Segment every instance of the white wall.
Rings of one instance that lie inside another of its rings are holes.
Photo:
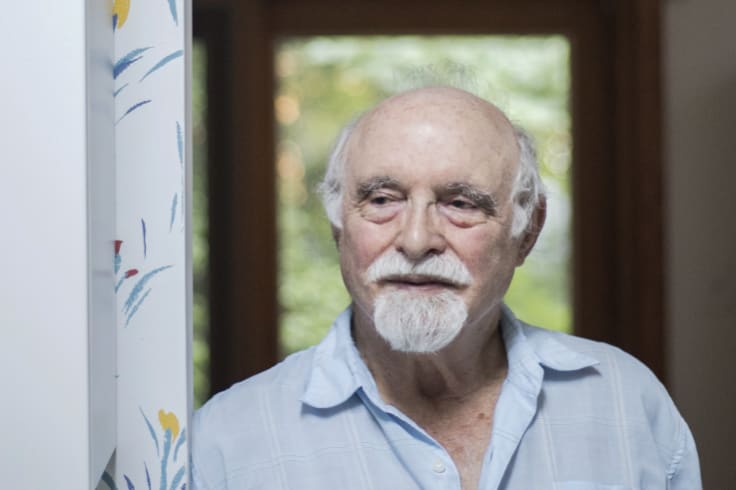
[[[160,488],[182,490],[188,486],[188,433],[190,413],[191,264],[188,239],[190,167],[188,93],[191,1],[113,2],[90,0],[16,2],[0,22],[0,222],[0,488],[27,489],[146,488],[152,480]],[[112,14],[118,17],[114,34]]]
[[[115,445],[115,391],[115,321],[112,264],[112,237],[114,223],[112,114],[112,77],[109,69],[113,45],[105,6],[78,0],[66,2],[19,2],[5,15],[0,16],[0,57],[2,61],[0,127],[0,311],[0,472],[3,488],[89,488],[100,475]],[[97,359],[88,354],[93,343]]]
[[[665,124],[669,205],[667,244],[670,331],[668,351],[671,390],[683,414],[693,430],[700,452],[705,488],[731,488],[736,480],[733,446],[736,429],[736,276],[736,112],[736,3],[732,0],[673,0],[664,3],[664,71],[666,111]]]

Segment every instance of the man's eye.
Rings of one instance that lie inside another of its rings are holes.
[[[449,202],[449,204],[454,208],[461,209],[474,209],[477,207],[473,203],[466,200],[459,199],[455,199]]]
[[[383,205],[388,204],[390,200],[387,196],[375,196],[370,199],[369,202],[374,205]]]
[[[399,204],[402,200],[401,196],[384,193],[375,193],[364,197],[360,202],[360,211],[362,216],[368,220],[378,224],[386,222],[392,219],[398,212],[400,208]]]

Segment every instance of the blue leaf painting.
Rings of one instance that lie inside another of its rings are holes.
[[[112,476],[106,471],[102,474],[101,480],[106,484],[107,484],[110,489],[111,490],[117,490],[117,487]]]
[[[117,27],[118,17],[118,15],[117,14],[113,14],[112,19],[112,23],[113,31],[115,31]]]
[[[129,114],[142,106],[152,102],[150,99],[148,100],[144,100],[137,103],[130,107],[115,123],[116,125],[124,118]]]
[[[122,57],[114,64],[113,69],[113,78],[115,79],[125,70],[131,65],[142,58],[142,54],[148,50],[152,47],[146,47],[144,48],[138,48],[131,51]]]
[[[115,292],[117,293],[123,282],[129,278],[137,275],[139,271],[137,269],[133,268],[125,271],[125,272],[115,285]]]
[[[175,193],[172,199],[171,211],[170,220],[170,232],[173,228],[173,225],[175,220],[178,201],[178,195],[179,194]]]
[[[186,440],[186,428],[182,429],[182,430],[176,445],[175,448],[173,458],[175,462],[177,459],[179,448],[183,445]]]
[[[176,124],[177,134],[177,145],[179,161],[180,165],[183,165],[183,140],[182,129],[180,124],[177,120]]]
[[[160,454],[159,447],[159,443],[153,427],[146,416],[142,409],[139,406],[139,409],[145,421],[148,428],[150,434],[155,443],[157,454],[158,455]],[[148,478],[148,471],[146,466],[146,472]],[[150,487],[150,482],[149,484],[149,489]]]
[[[133,288],[130,293],[123,306],[123,312],[128,313],[135,303],[142,292],[145,285],[151,278],[162,271],[174,267],[171,265],[167,265],[155,269],[142,276]]]
[[[183,50],[178,50],[161,59],[160,61],[144,74],[144,76],[139,80],[142,81],[150,75],[170,62],[175,59],[183,55]]]
[[[172,433],[171,429],[166,429],[164,436],[164,454],[161,460],[161,471],[160,490],[168,490],[167,481],[167,469],[168,459],[171,447]]]
[[[174,477],[171,484],[170,489],[171,490],[176,490],[177,485],[180,483],[184,476],[185,472],[185,468],[181,467],[177,472]]]
[[[143,250],[143,255],[145,259],[147,255],[147,233],[145,220],[141,219],[142,232]]]
[[[140,299],[132,308],[128,314],[126,318],[126,326],[127,326],[140,307],[151,291],[150,287]]]
[[[152,490],[151,483],[150,475],[147,466],[145,462],[144,463],[145,472],[147,485],[147,490]]]
[[[178,25],[178,17],[177,13],[176,0],[168,0],[170,11],[173,19],[176,25]]]
[[[118,94],[124,89],[128,86],[128,83],[127,83],[122,86],[114,91],[113,97],[117,97]]]
[[[135,486],[127,475],[123,475],[127,485],[128,489],[129,490],[135,490]]]

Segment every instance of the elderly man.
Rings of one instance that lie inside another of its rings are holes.
[[[530,141],[494,106],[466,92],[445,86],[409,91],[385,100],[342,133],[331,159],[323,186],[326,211],[333,225],[343,277],[353,301],[321,343],[214,397],[195,417],[192,458],[196,489],[375,489],[699,489],[699,464],[691,433],[658,380],[642,364],[611,346],[531,327],[516,319],[502,301],[514,272],[532,249],[545,219],[545,199]]]

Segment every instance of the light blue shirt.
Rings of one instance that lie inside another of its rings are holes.
[[[293,355],[271,369],[234,386],[211,399],[195,416],[192,459],[194,489],[245,489],[348,490],[460,489],[460,476],[447,451],[402,412],[384,402],[351,337],[349,308],[338,317],[329,333],[319,345]],[[479,489],[549,490],[701,489],[699,465],[692,435],[662,385],[646,367],[627,354],[611,346],[526,325],[505,308],[500,323],[509,363],[508,375],[495,408],[491,439],[484,459]]]

